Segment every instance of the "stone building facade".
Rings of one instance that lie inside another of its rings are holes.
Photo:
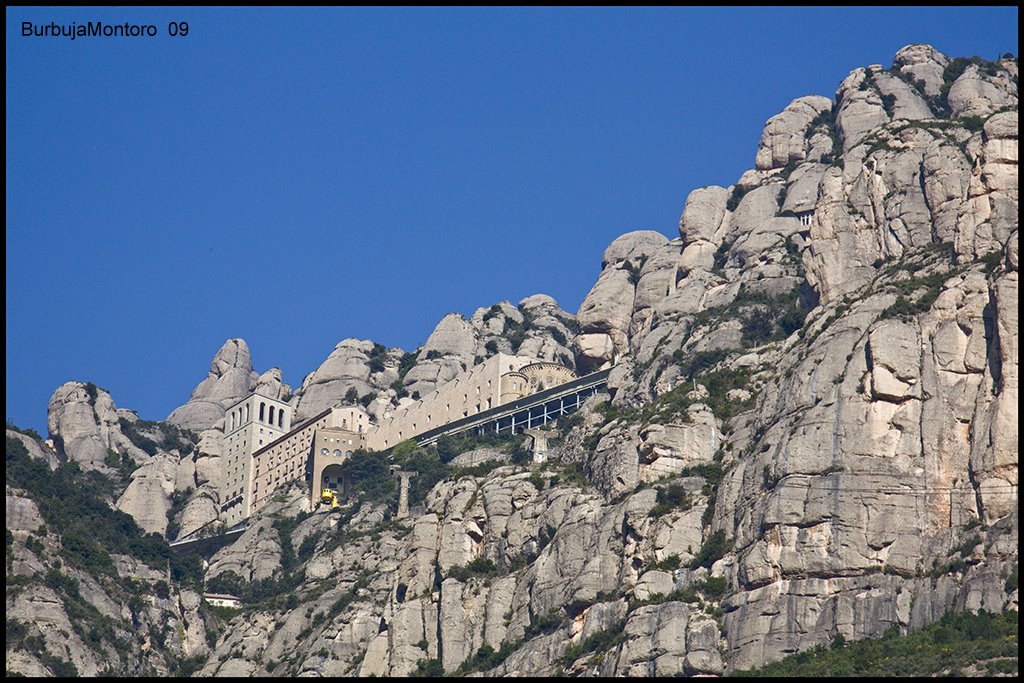
[[[306,479],[312,474],[314,501],[320,496],[323,470],[332,464],[339,465],[356,450],[367,447],[366,434],[371,428],[370,418],[361,408],[350,406],[336,406],[320,413],[276,441],[255,452],[252,457],[252,498],[251,511],[255,512],[268,503],[274,491],[282,485],[297,479]]]
[[[226,453],[221,498],[225,524],[233,527],[267,504],[277,488],[291,481],[303,479],[310,483],[310,501],[316,506],[325,487],[346,495],[348,490],[341,476],[341,464],[358,449],[382,451],[425,432],[575,379],[575,373],[569,368],[553,363],[499,353],[448,382],[420,400],[385,415],[379,423],[372,423],[366,412],[355,406],[335,406],[291,429],[292,408],[282,402],[254,393],[231,408],[225,418]]]
[[[415,436],[462,418],[471,416],[510,402],[549,387],[564,383],[577,377],[571,369],[554,363],[540,362],[532,358],[499,353],[455,378],[413,404],[402,407],[385,417],[369,436],[369,447],[374,450],[385,450]]]
[[[252,459],[253,453],[279,439],[290,431],[293,409],[286,403],[257,394],[252,394],[228,409],[224,417],[225,443],[221,490],[221,514],[226,524],[231,527],[248,518],[252,512]]]

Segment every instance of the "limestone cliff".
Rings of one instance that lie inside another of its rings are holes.
[[[1018,302],[1017,63],[948,58],[926,44],[900,49],[889,69],[874,65],[853,70],[831,97],[800,97],[767,122],[751,168],[731,186],[695,188],[685,201],[676,238],[638,231],[615,239],[603,255],[602,272],[574,318],[543,295],[446,317],[413,355],[361,340],[343,340],[291,399],[306,417],[339,400],[363,400],[374,414],[427,391],[488,354],[511,351],[574,364],[581,373],[614,364],[608,389],[560,424],[547,464],[531,467],[514,442],[458,455],[429,449],[404,455],[403,467],[419,466],[411,517],[394,520],[393,488],[368,489],[341,511],[309,510],[302,486],[283,489],[236,541],[212,554],[202,578],[208,591],[236,592],[247,601],[240,613],[208,613],[186,577],[170,581],[169,604],[153,600],[145,610],[76,567],[83,601],[148,626],[160,618],[181,626],[178,637],[153,644],[156,671],[173,671],[184,656],[199,675],[385,675],[436,674],[632,676],[726,674],[831,642],[918,629],[950,610],[1017,610]],[[209,376],[171,421],[205,429],[187,455],[157,423],[134,425],[102,390],[70,382],[50,402],[54,453],[36,443],[27,451],[54,464],[66,459],[117,477],[116,453],[131,477],[109,497],[151,530],[162,513],[190,530],[214,519],[221,403],[258,385],[280,392],[280,376],[256,377],[241,342],[218,354]],[[8,670],[54,674],[53,656],[79,602],[38,580],[49,568],[32,531],[41,523],[32,492],[8,488],[9,582],[22,583],[7,612],[44,640],[8,645]],[[77,632],[60,655],[84,672],[101,670],[96,650]],[[143,670],[135,658],[110,652],[116,673]],[[131,501],[165,497],[154,511]],[[163,446],[149,454],[139,435]]]

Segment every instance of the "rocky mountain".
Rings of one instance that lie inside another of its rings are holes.
[[[457,312],[443,317],[422,347],[411,353],[405,353],[399,348],[388,349],[373,342],[350,339],[340,342],[328,359],[304,380],[295,397],[297,419],[306,419],[339,402],[360,403],[376,418],[402,404],[403,399],[414,400],[431,392],[460,373],[499,352],[512,353],[544,360],[556,360],[572,367],[573,356],[567,345],[575,329],[575,318],[561,309],[553,298],[540,294],[525,298],[516,306],[504,301],[476,311],[469,321]]]
[[[686,199],[675,239],[648,230],[621,235],[605,250],[600,276],[574,317],[543,294],[479,309],[469,320],[449,313],[414,354],[355,339],[344,340],[292,395],[277,370],[256,375],[244,341],[229,340],[190,399],[162,424],[142,421],[95,386],[69,381],[51,399],[48,444],[8,429],[8,671],[30,674],[80,673],[238,675],[726,675],[831,643],[922,629],[950,611],[1018,610],[1018,311],[1017,61],[950,58],[924,44],[900,49],[890,68],[874,65],[853,70],[831,97],[801,97],[767,121],[751,168],[730,187],[698,187]],[[215,523],[223,409],[255,388],[291,402],[302,420],[339,401],[360,402],[378,417],[498,351],[572,364],[581,373],[613,365],[608,390],[559,423],[547,464],[532,467],[519,442],[452,440],[394,456],[396,465],[415,470],[412,517],[395,519],[395,483],[372,453],[359,462],[356,503],[339,511],[310,511],[301,485],[283,490],[238,539],[201,560],[174,555],[148,530],[172,538]],[[98,565],[51,489],[81,480],[90,515],[128,514],[104,525],[122,534],[94,539],[109,561]],[[202,591],[240,594],[242,610],[210,608]]]

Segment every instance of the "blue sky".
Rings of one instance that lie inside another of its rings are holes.
[[[855,8],[443,9],[7,8],[7,13],[6,418],[45,433],[48,398],[66,380],[92,381],[147,419],[164,419],[206,375],[212,355],[231,336],[247,340],[257,371],[281,366],[286,381],[297,387],[345,337],[359,337],[410,350],[423,343],[441,316],[543,292],[574,313],[598,275],[603,248],[624,231],[652,229],[674,238],[685,198],[696,186],[733,183],[753,162],[763,123],[797,96],[831,95],[855,66],[890,63],[899,47],[925,41],[951,56],[1018,54],[1016,8]],[[98,21],[156,25],[156,38],[39,38],[20,35],[24,20],[38,24]],[[188,36],[167,36],[170,21],[188,21]]]

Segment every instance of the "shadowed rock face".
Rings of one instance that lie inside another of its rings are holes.
[[[206,579],[277,580],[294,552],[296,588],[230,622],[208,642],[198,595],[171,584],[171,598],[139,608],[79,571],[83,597],[105,614],[121,615],[118,634],[134,633],[133,620],[176,627],[154,656],[208,653],[199,675],[409,675],[430,659],[452,674],[487,646],[508,656],[483,668],[492,676],[722,674],[764,663],[842,637],[849,640],[920,628],[952,609],[1017,609],[1019,594],[1009,576],[1018,569],[1018,245],[1016,63],[970,64],[959,75],[945,70],[954,61],[924,44],[897,52],[892,69],[870,66],[854,70],[830,99],[801,97],[766,124],[754,165],[733,186],[696,188],[686,201],[676,240],[651,232],[627,233],[608,246],[599,277],[575,320],[544,295],[444,317],[401,379],[403,389],[427,391],[449,373],[501,350],[562,362],[573,353],[581,373],[616,359],[607,394],[590,398],[553,445],[544,468],[517,467],[501,452],[470,451],[451,463],[459,468],[497,461],[496,469],[441,479],[400,525],[386,522],[396,501],[366,503],[342,513],[315,512],[282,536],[273,521],[303,511],[307,494],[301,486],[282,490],[240,538],[211,557]],[[123,450],[141,464],[117,504],[157,532],[173,491],[195,490],[176,519],[184,532],[215,519],[220,434],[205,430],[193,458],[132,450],[107,393],[72,381],[53,394],[49,423],[60,455],[100,470],[107,448]],[[371,411],[393,407],[404,354],[366,341],[344,340],[291,399],[308,415],[355,390],[376,395]],[[105,664],[73,631],[60,593],[35,584],[9,598],[8,615],[44,635],[68,631],[68,655],[82,673],[98,673]],[[284,392],[279,373],[254,374],[244,344],[227,343],[180,416],[221,404],[244,386]],[[45,572],[59,552],[55,539],[41,556],[25,540],[41,516],[30,495],[7,490],[13,576]],[[24,649],[8,652],[8,670],[46,673],[42,660]],[[593,653],[569,647],[603,641]]]

